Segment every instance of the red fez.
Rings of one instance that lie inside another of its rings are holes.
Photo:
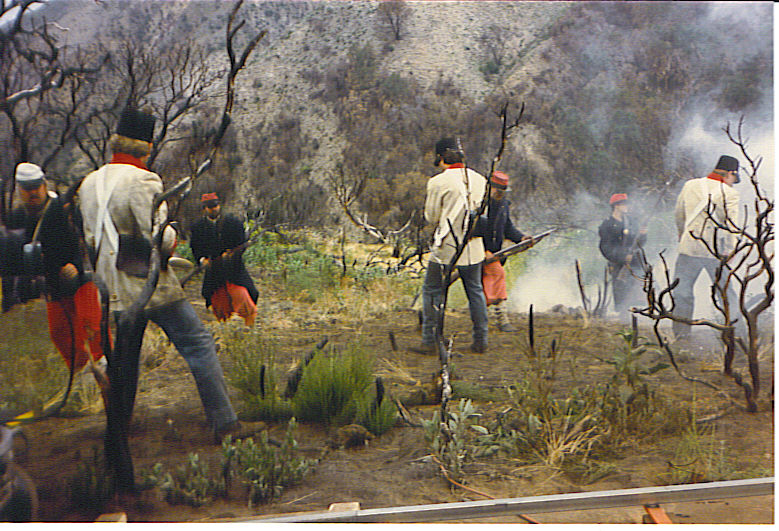
[[[500,171],[495,171],[492,175],[491,181],[493,186],[499,189],[504,190],[508,190],[508,184],[509,180],[508,175]]]
[[[202,194],[201,198],[201,202],[205,202],[213,200],[219,200],[217,194],[212,192],[213,193],[208,193]]]
[[[627,195],[628,194],[620,193],[616,193],[611,196],[609,203],[611,205],[613,205],[617,203],[626,201],[628,200]]]

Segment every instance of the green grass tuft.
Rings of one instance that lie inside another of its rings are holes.
[[[302,421],[319,421],[327,424],[348,422],[356,417],[358,410],[358,402],[372,382],[372,361],[359,344],[351,344],[341,353],[330,352],[317,354],[305,369],[298,389],[293,399],[295,416]]]
[[[239,391],[242,402],[241,418],[245,420],[262,420],[273,421],[289,419],[292,415],[292,405],[282,399],[277,389],[275,354],[278,349],[277,343],[273,339],[262,337],[255,329],[248,333],[240,327],[225,325],[222,330],[229,362],[226,366],[226,377],[229,383]]]

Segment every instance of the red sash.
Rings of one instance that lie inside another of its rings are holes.
[[[497,260],[491,263],[483,265],[482,282],[487,305],[503,300],[507,299],[505,271],[499,260]]]
[[[225,321],[234,313],[243,318],[247,326],[252,326],[256,315],[256,306],[245,287],[240,286],[227,282],[226,285],[218,288],[211,297],[211,307],[214,314],[219,321]]]
[[[69,368],[73,356],[75,364],[74,370],[78,371],[86,365],[90,355],[87,351],[91,352],[92,359],[98,361],[103,355],[100,337],[101,310],[98,290],[93,282],[87,282],[81,286],[73,296],[47,302],[47,309],[50,337]],[[109,342],[111,340],[109,329]],[[73,347],[75,352],[70,352]]]

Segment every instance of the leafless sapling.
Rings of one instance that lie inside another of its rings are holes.
[[[108,59],[108,54],[66,49],[62,42],[62,34],[68,30],[48,22],[42,17],[34,14],[36,8],[44,4],[42,0],[10,0],[0,4],[0,20],[4,21],[0,28],[0,113],[5,119],[2,125],[6,132],[1,132],[5,149],[3,155],[8,164],[7,172],[2,176],[2,190],[5,194],[0,202],[0,218],[5,220],[12,207],[15,185],[12,172],[17,163],[34,160],[44,169],[65,146],[79,128],[81,118],[72,111],[83,103],[81,88],[89,77],[100,70]],[[70,88],[71,99],[53,97],[72,80],[76,80]]]
[[[379,3],[378,10],[379,22],[388,29],[394,40],[400,40],[407,24],[408,19],[411,13],[411,9],[406,4],[405,0],[384,0]]]
[[[442,431],[447,432],[446,423],[448,416],[448,403],[452,394],[449,365],[453,340],[446,342],[444,338],[445,326],[445,313],[452,274],[459,258],[462,254],[476,227],[476,221],[485,211],[489,202],[491,180],[487,177],[484,195],[478,209],[471,215],[465,216],[463,221],[464,225],[459,231],[455,231],[450,222],[450,230],[454,238],[455,252],[449,262],[443,266],[443,287],[440,302],[434,309],[435,314],[434,341],[441,365],[442,394],[441,407]],[[524,102],[513,120],[509,118],[509,102],[505,102],[497,113],[501,123],[501,131],[499,148],[491,161],[488,177],[493,174],[503,154],[508,137],[519,125],[524,112]],[[464,150],[462,150],[464,167],[463,172],[467,180],[467,167]],[[470,197],[467,202],[470,209]],[[458,232],[462,237],[457,237]]]

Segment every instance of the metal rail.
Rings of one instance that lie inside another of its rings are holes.
[[[686,502],[729,498],[774,495],[774,477],[764,478],[630,489],[574,493],[517,498],[371,509],[323,513],[310,513],[244,520],[259,523],[283,522],[298,523],[384,523],[389,522],[408,523],[433,522],[524,514],[542,513],[668,503]]]

